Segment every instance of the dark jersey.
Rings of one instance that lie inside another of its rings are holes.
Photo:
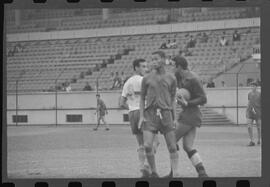
[[[103,116],[105,115],[105,111],[107,110],[106,107],[105,102],[104,104],[103,100],[99,99],[97,103],[97,107],[98,111],[102,117]]]
[[[261,118],[261,96],[260,92],[256,91],[257,92],[250,92],[248,95],[248,100],[247,115],[248,118]]]
[[[156,72],[152,72],[142,79],[142,84],[141,93],[141,97],[146,100],[146,109],[150,107],[154,107],[163,109],[167,109],[172,110],[173,108],[172,103],[174,102],[176,91],[176,80],[174,76],[168,73],[162,74],[157,74]]]
[[[177,79],[179,88],[183,88],[187,89],[190,93],[190,100],[186,101],[188,102],[188,106],[183,108],[183,110],[179,115],[179,120],[186,124],[192,125],[195,126],[200,126],[201,124],[202,119],[202,115],[199,108],[199,105],[203,105],[207,102],[207,98],[201,82],[197,75],[194,73],[189,71],[189,72],[185,73],[187,74],[182,78],[178,76]]]

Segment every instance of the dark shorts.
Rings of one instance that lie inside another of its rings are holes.
[[[158,133],[158,131],[163,134],[165,134],[171,131],[174,131],[175,129],[173,122],[172,110],[162,110],[160,111],[162,118],[162,120],[157,114],[157,109],[152,107],[153,108],[147,108],[144,113],[145,121],[145,122],[142,127],[143,130],[146,131],[150,131],[154,133]]]
[[[178,120],[179,122],[184,124],[189,125],[196,127],[200,127],[202,122],[202,114],[199,108],[197,107],[188,107],[186,108],[182,111],[180,112],[178,116]]]
[[[99,111],[99,115],[102,117],[106,116],[105,115],[105,111],[101,110],[103,111]]]
[[[140,118],[140,111],[138,110],[134,110],[136,111],[130,111],[129,114],[129,119],[131,128],[132,134],[142,134],[142,129],[141,131],[138,127],[138,125]]]
[[[247,110],[246,113],[246,118],[249,119],[253,120],[257,120],[261,119],[261,112],[257,110],[256,113],[256,114],[250,110]]]

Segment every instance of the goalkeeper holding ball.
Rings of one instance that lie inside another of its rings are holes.
[[[200,156],[197,151],[193,146],[196,135],[196,128],[201,126],[202,119],[202,115],[199,108],[200,105],[204,105],[207,101],[206,95],[201,83],[197,75],[188,69],[188,64],[185,58],[180,56],[176,56],[173,60],[175,64],[175,77],[176,75],[178,89],[176,95],[177,103],[181,106],[182,110],[179,115],[175,133],[176,133],[176,137],[177,143],[183,137],[183,148],[191,161],[197,172],[199,177],[207,177],[207,175]],[[173,173],[170,173],[167,177],[171,177]]]

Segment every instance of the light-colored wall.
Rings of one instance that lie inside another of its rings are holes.
[[[28,94],[18,94],[18,114],[21,115],[28,115],[28,125],[51,124],[55,124],[56,115],[55,106],[55,93],[40,93]],[[83,114],[83,122],[77,124],[95,124],[96,122],[95,110],[96,104],[96,92],[63,92],[58,94],[58,124],[68,124],[66,121],[66,114]],[[225,109],[225,113],[233,122],[236,122],[236,90],[235,86],[230,88],[218,88],[206,89],[206,91],[208,102],[206,106],[213,107],[213,109],[220,113],[224,112],[222,108],[224,105]],[[109,113],[106,117],[107,121],[111,124],[124,124],[123,119],[123,114],[127,114],[128,111],[119,109],[118,106],[119,99],[121,92],[100,92],[101,96],[107,106]],[[243,87],[239,88],[238,105],[240,106],[239,110],[239,123],[242,124],[246,123],[245,116],[245,107],[247,104],[247,96],[250,88]],[[16,102],[16,98],[14,94],[9,94],[7,97],[7,122],[9,125],[14,124],[12,121],[12,115],[15,115]],[[41,110],[46,109],[48,110]]]
[[[7,41],[10,42],[20,41],[43,40],[63,39],[84,38],[92,37],[113,36],[127,35],[150,34],[159,33],[182,32],[195,31],[206,30],[229,29],[233,28],[254,27],[260,27],[260,18],[246,18],[244,19],[222,20],[211,21],[207,21],[184,23],[180,23],[157,25],[136,26],[124,27],[111,28],[91,29],[81,30],[61,31],[41,32],[37,32],[17,34],[7,34]]]

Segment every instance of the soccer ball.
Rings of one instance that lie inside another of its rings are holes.
[[[183,98],[187,101],[189,100],[191,96],[190,97],[190,93],[187,89],[183,88],[180,88],[182,89],[177,89],[176,92],[176,97],[180,99]]]

